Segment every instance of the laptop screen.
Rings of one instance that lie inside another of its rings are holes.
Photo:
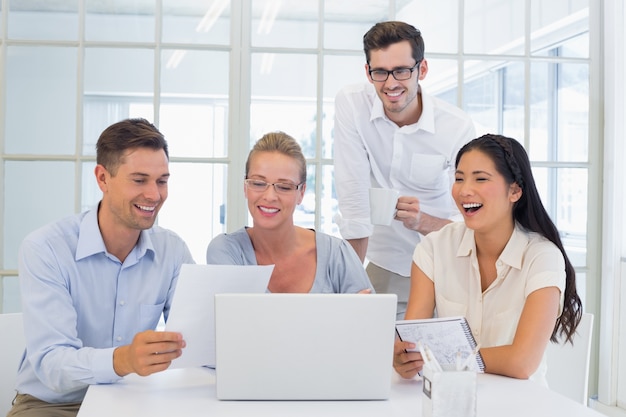
[[[387,399],[390,394],[397,298],[395,294],[217,294],[215,298],[216,358],[216,387],[218,399],[262,400],[346,400]]]

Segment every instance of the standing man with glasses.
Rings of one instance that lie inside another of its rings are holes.
[[[410,273],[413,251],[422,236],[441,228],[459,214],[450,196],[456,152],[467,142],[475,137],[474,125],[468,115],[458,108],[424,93],[419,82],[428,74],[428,64],[424,56],[424,43],[420,31],[407,23],[396,21],[376,23],[364,36],[365,70],[369,83],[347,86],[338,93],[335,103],[334,148],[335,182],[338,197],[339,211],[336,219],[343,237],[350,242],[362,261],[369,260],[367,271],[377,293],[396,293],[398,297],[398,318],[403,319],[410,287]],[[396,189],[399,193],[394,220],[389,226],[371,225],[369,191],[370,187]]]

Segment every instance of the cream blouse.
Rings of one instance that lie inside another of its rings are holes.
[[[527,297],[535,290],[552,286],[558,287],[561,293],[559,315],[562,310],[565,284],[565,268],[564,259],[559,249],[553,243],[536,233],[526,231],[517,223],[510,239],[496,263],[497,277],[486,290],[482,291],[473,230],[467,228],[464,223],[458,222],[447,225],[439,231],[428,234],[415,249],[413,259],[416,265],[433,281],[435,288],[436,315],[440,317],[463,316],[467,318],[476,341],[483,347],[490,347],[511,344]],[[537,371],[529,378],[546,385],[546,359],[545,355]]]

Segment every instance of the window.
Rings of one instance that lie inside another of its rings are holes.
[[[333,96],[345,84],[365,81],[360,36],[376,21],[391,17],[386,1],[364,9],[356,20],[353,11],[334,1],[300,3],[289,8],[277,0],[252,1],[251,22],[240,22],[251,43],[231,44],[228,52],[231,4],[225,1],[199,3],[194,7],[178,7],[174,1],[164,1],[162,17],[146,2],[136,0],[127,4],[86,2],[85,17],[67,7],[53,6],[33,11],[15,1],[7,11],[10,31],[3,41],[6,94],[4,156],[26,166],[41,164],[22,155],[38,154],[41,159],[78,164],[82,186],[74,187],[73,173],[67,178],[69,189],[78,189],[77,202],[60,209],[61,213],[83,210],[97,202],[100,193],[89,181],[93,166],[95,141],[102,129],[120,118],[141,116],[155,121],[169,140],[172,163],[172,194],[159,220],[162,225],[178,229],[192,247],[196,261],[203,261],[203,248],[215,234],[241,226],[228,222],[229,214],[239,210],[228,202],[237,189],[228,190],[229,174],[233,184],[239,184],[234,166],[241,166],[246,152],[232,155],[232,149],[245,150],[266,131],[283,130],[298,138],[310,163],[306,197],[295,218],[300,225],[338,234],[332,219],[337,206],[332,179]],[[578,267],[585,267],[586,197],[588,158],[588,27],[586,2],[555,2],[550,6],[533,1],[530,55],[524,55],[524,36],[519,26],[490,27],[489,31],[503,30],[504,37],[488,36],[480,22],[489,18],[478,1],[465,1],[465,16],[460,17],[458,28],[465,27],[465,51],[476,55],[464,61],[460,95],[456,37],[434,24],[441,17],[458,16],[458,1],[450,0],[429,6],[429,19],[419,19],[422,1],[403,1],[396,4],[397,16],[420,27],[426,40],[430,72],[423,84],[427,91],[451,102],[459,102],[474,119],[480,132],[500,132],[523,140],[535,165],[545,204],[562,231]],[[15,269],[16,244],[28,231],[59,216],[55,209],[33,216],[15,229],[4,230],[4,269]],[[251,79],[246,98],[234,112],[229,106],[229,86],[232,79]],[[496,2],[494,23],[523,11],[520,2]],[[250,48],[250,66],[230,69],[232,54]],[[234,136],[230,128],[238,116],[249,114],[248,135]],[[160,40],[152,36],[155,18],[164,21]],[[194,184],[195,193],[175,193],[178,184]],[[33,113],[44,115],[45,123],[23,123]],[[51,31],[48,18],[72,24],[58,26],[59,32]],[[10,196],[5,190],[5,222],[12,209]],[[58,43],[85,37],[85,47]],[[78,19],[85,19],[85,33],[78,33]],[[177,216],[177,206],[196,215]],[[240,144],[229,149],[229,140]],[[300,37],[287,35],[297,29]],[[10,169],[4,179],[10,181]]]
[[[480,132],[499,132],[519,139],[529,151],[545,204],[559,228],[578,271],[582,295],[594,298],[600,291],[595,281],[584,282],[584,276],[597,276],[597,251],[589,249],[598,242],[597,211],[588,212],[591,188],[600,186],[598,141],[589,141],[590,120],[599,120],[599,106],[590,107],[590,37],[589,10],[599,13],[600,4],[586,0],[381,0],[363,3],[356,10],[351,2],[336,0],[200,0],[191,2],[175,0],[64,0],[34,3],[18,0],[3,3],[0,36],[0,81],[4,87],[0,110],[1,180],[2,233],[0,267],[2,312],[18,310],[16,277],[18,244],[33,228],[92,206],[100,197],[92,176],[95,159],[94,144],[104,127],[124,117],[144,117],[154,122],[169,140],[171,155],[170,197],[161,212],[159,223],[178,232],[188,242],[196,261],[203,264],[205,247],[214,235],[241,227],[248,219],[242,184],[244,164],[251,144],[268,130],[284,130],[300,141],[308,161],[307,195],[296,213],[296,223],[336,235],[332,143],[335,93],[344,85],[366,81],[361,41],[363,33],[379,20],[402,19],[422,29],[430,72],[422,84],[426,91],[464,108],[474,119]]]

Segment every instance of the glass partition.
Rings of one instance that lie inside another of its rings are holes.
[[[96,140],[105,127],[126,117],[144,117],[158,125],[170,143],[172,176],[169,199],[157,221],[184,236],[198,262],[203,262],[206,245],[215,234],[240,228],[247,220],[247,206],[238,182],[251,144],[267,131],[284,130],[301,143],[310,169],[305,199],[297,211],[299,223],[336,235],[332,148],[333,144],[334,95],[346,84],[366,82],[361,36],[376,22],[390,19],[405,20],[423,31],[430,71],[422,83],[424,91],[465,109],[474,119],[478,133],[497,132],[518,138],[528,150],[542,188],[542,197],[576,259],[578,270],[586,270],[587,224],[598,219],[587,219],[587,189],[596,186],[599,167],[590,159],[599,146],[589,138],[589,120],[601,120],[598,108],[588,106],[594,72],[590,70],[590,15],[599,14],[600,6],[588,0],[495,0],[487,3],[480,0],[376,0],[357,3],[340,0],[161,0],[62,0],[36,3],[18,0],[2,2],[0,27],[2,104],[0,135],[3,191],[0,196],[3,211],[2,277],[15,276],[15,257],[21,237],[45,221],[92,207],[101,197],[93,177]],[[23,216],[24,200],[17,197],[18,186],[34,188],[39,204],[25,201],[33,209],[44,200],[50,207],[31,216]],[[24,181],[35,172],[41,178],[54,172],[55,187]]]
[[[488,5],[482,0],[464,0],[464,53],[470,53],[496,55],[525,55],[525,35],[524,30],[525,0],[492,1]]]
[[[5,146],[4,151],[8,154],[51,154],[55,155],[70,154],[74,152],[76,140],[77,49],[72,47],[36,46],[10,46],[7,48],[5,74],[5,120],[4,132]]]
[[[183,2],[179,0],[162,0],[163,15],[162,30],[162,42],[167,43],[190,44],[211,44],[228,45],[230,37],[230,21],[229,16],[231,12],[231,0],[198,0]]]
[[[251,45],[255,47],[276,47],[309,48],[316,48],[318,40],[318,27],[319,5],[318,0],[296,1],[266,0],[256,0],[251,2],[251,12],[252,16],[251,27]]]
[[[4,210],[3,223],[4,227],[3,246],[4,269],[17,269],[18,255],[19,246],[24,237],[35,229],[51,222],[70,215],[74,212],[75,190],[75,166],[73,162],[35,160],[37,161],[5,161],[4,166]]]
[[[7,27],[9,39],[47,41],[75,41],[79,39],[79,0],[73,0],[38,2],[12,0],[6,2],[9,6],[8,10]]]
[[[138,0],[83,0],[85,5],[85,40],[90,41],[121,42],[154,42],[156,38],[155,6],[157,2]]]

